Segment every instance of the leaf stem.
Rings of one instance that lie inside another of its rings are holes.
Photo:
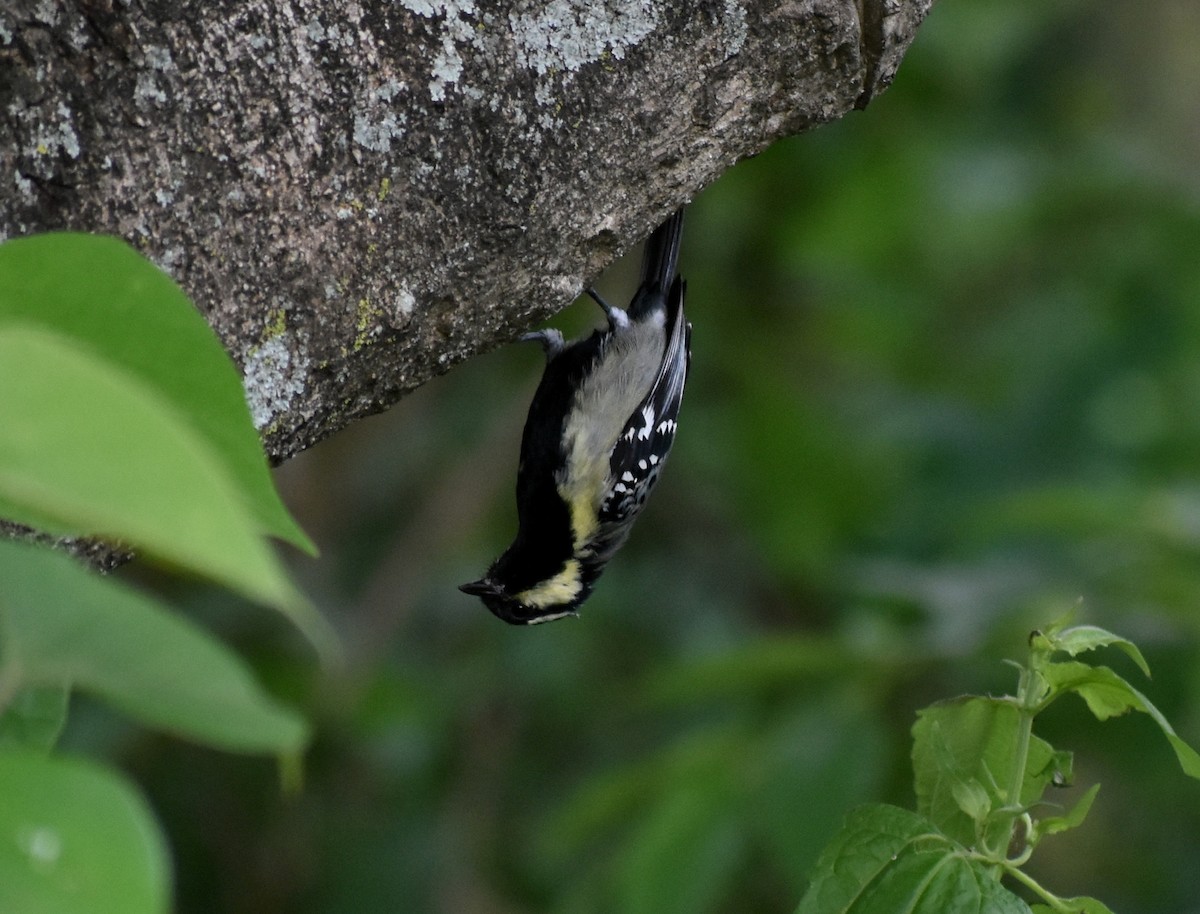
[[[1009,865],[1004,868],[1008,874],[1034,892],[1056,911],[1063,912],[1072,910],[1061,898],[1046,889],[1032,877],[1027,874],[1022,870],[1014,866]]]
[[[1017,824],[1027,812],[1022,803],[1022,793],[1027,769],[1033,721],[1040,708],[1041,695],[1038,650],[1034,646],[1028,666],[1021,666],[1016,699],[1016,703],[1019,713],[1017,739],[1013,764],[1006,797],[1006,806],[1013,811],[1004,830],[1004,846],[1000,848],[998,856],[1006,859],[1016,833]],[[1029,858],[1025,855],[1021,862]]]
[[[1008,789],[1007,803],[1014,807],[1021,807],[1021,789],[1024,783],[1034,716],[1036,715],[1036,699],[1033,681],[1036,675],[1032,666],[1022,669],[1018,687],[1017,704],[1020,713],[1014,763]],[[1014,825],[1018,816],[1013,816]]]

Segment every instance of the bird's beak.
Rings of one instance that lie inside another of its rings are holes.
[[[485,578],[476,581],[463,584],[459,586],[460,591],[468,594],[482,597],[498,595],[501,589],[494,583]]]

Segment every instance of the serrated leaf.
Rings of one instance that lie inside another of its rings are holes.
[[[1029,907],[995,880],[984,867],[967,858],[963,848],[939,833],[929,821],[914,813],[891,806],[873,805],[851,811],[842,829],[829,844],[817,864],[811,884],[795,914],[1025,914],[1029,914]]]
[[[963,784],[976,783],[988,792],[990,810],[1016,804],[1028,806],[1037,802],[1057,771],[1055,751],[1038,736],[1030,736],[1024,779],[1018,799],[1004,796],[1012,778],[1016,755],[1020,712],[1013,703],[999,699],[969,696],[938,703],[920,711],[914,727],[913,761],[918,811],[951,838],[967,846],[976,843],[976,821],[963,810],[956,794]]]
[[[0,911],[27,914],[163,914],[169,909],[169,863],[164,841],[144,800],[122,777],[89,761],[22,751],[0,751],[0,897]]]
[[[296,754],[307,740],[307,726],[298,715],[277,703],[257,685],[244,662],[201,629],[113,579],[91,574],[64,555],[28,544],[0,541],[0,677],[30,686],[70,684],[93,693],[146,724],[232,751]]]
[[[1078,827],[1085,819],[1100,789],[1100,783],[1091,786],[1066,814],[1062,816],[1043,818],[1038,821],[1038,831],[1043,835],[1050,835],[1060,833]]]
[[[181,421],[172,405],[132,376],[67,339],[39,329],[7,322],[0,325],[0,490],[0,515],[36,526],[123,540],[171,563],[209,577],[283,611],[323,650],[330,651],[335,640],[327,624],[293,585],[207,443]]]
[[[1149,678],[1151,674],[1147,663],[1139,648],[1132,642],[1096,626],[1084,625],[1066,629],[1053,636],[1051,640],[1054,649],[1065,652],[1073,657],[1085,652],[1107,646],[1113,646],[1122,651],[1134,661],[1142,672]]]
[[[1049,664],[1043,671],[1046,681],[1061,692],[1074,692],[1084,699],[1092,713],[1101,721],[1124,714],[1138,706],[1137,692],[1121,677],[1107,667],[1097,667],[1074,661]]]
[[[0,749],[15,747],[45,750],[52,748],[57,741],[65,723],[68,705],[68,689],[63,685],[36,686],[20,689],[0,714]],[[3,653],[3,640],[0,640],[0,657]]]
[[[315,555],[315,545],[294,521],[278,497],[247,406],[240,375],[212,329],[172,279],[120,239],[64,231],[0,243],[0,326],[13,321],[37,326],[86,346],[104,361],[122,368],[166,401],[208,446],[262,532],[279,537]]]
[[[1149,715],[1163,732],[1175,753],[1183,771],[1194,778],[1200,778],[1200,754],[1179,737],[1170,724],[1152,702],[1114,671],[1105,666],[1092,666],[1076,661],[1049,663],[1043,671],[1047,683],[1061,692],[1074,692],[1082,697],[1094,715],[1100,720],[1135,710]]]

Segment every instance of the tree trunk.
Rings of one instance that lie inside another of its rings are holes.
[[[0,239],[60,228],[115,233],[130,241],[173,276],[203,311],[243,370],[248,399],[273,459],[281,460],[361,416],[385,408],[414,387],[479,350],[502,343],[572,300],[613,258],[734,163],[773,142],[863,106],[889,83],[931,0],[711,0],[692,4],[653,0],[349,0],[6,0],[0,10]]]

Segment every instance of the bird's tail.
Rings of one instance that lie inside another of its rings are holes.
[[[666,295],[677,273],[684,212],[681,207],[652,233],[645,243],[642,263],[641,280],[637,300],[651,299],[646,304],[655,299],[662,300]],[[637,312],[636,301],[631,307],[631,312]],[[637,318],[637,313],[631,313],[631,317]]]

